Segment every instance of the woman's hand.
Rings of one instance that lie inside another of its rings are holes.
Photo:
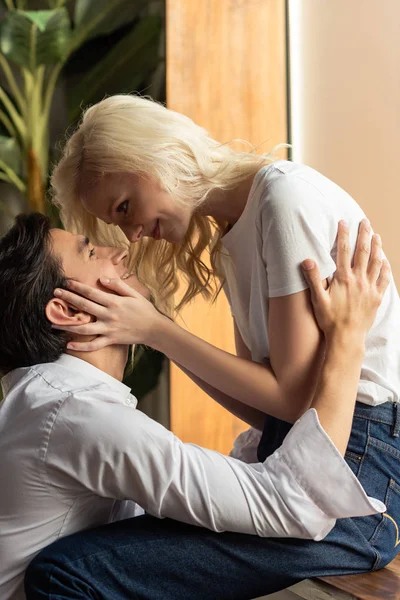
[[[361,222],[352,265],[348,229],[343,221],[339,222],[337,245],[337,269],[329,286],[325,291],[322,283],[318,267],[312,260],[308,259],[302,263],[305,276],[310,286],[312,303],[317,322],[327,339],[331,338],[335,333],[348,333],[357,336],[364,336],[372,326],[379,306],[390,281],[390,267],[388,261],[382,258],[382,248],[380,236],[376,234],[371,237],[371,229],[369,223],[366,219]]]
[[[81,311],[94,316],[97,320],[86,325],[66,326],[52,326],[55,328],[70,332],[76,335],[97,336],[94,340],[87,342],[69,342],[67,348],[79,351],[94,351],[109,345],[117,345],[150,344],[151,336],[157,329],[160,322],[166,319],[149,301],[123,281],[119,279],[99,279],[103,286],[116,294],[112,294],[73,280],[69,281],[68,290],[62,289],[55,290],[55,295],[61,297],[73,307]]]

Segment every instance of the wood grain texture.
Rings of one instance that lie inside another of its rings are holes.
[[[285,0],[166,0],[167,37],[167,107],[187,115],[210,132],[213,137],[222,142],[240,139],[249,141],[255,146],[263,144],[259,151],[265,153],[278,144],[287,141],[286,91]],[[210,399],[173,365],[171,371],[171,423],[173,431],[182,439],[224,452],[230,451],[233,439],[245,426]],[[199,299],[184,311],[183,318],[189,330],[217,346],[229,351],[234,352],[232,320],[226,300],[221,293],[217,304],[211,307]],[[247,145],[242,144],[234,147],[245,150]]]
[[[290,592],[293,594],[295,599],[299,600],[299,598],[306,600],[357,600],[354,596],[349,594],[318,580],[305,580],[289,588]],[[268,596],[264,598],[267,600]]]
[[[341,590],[353,595],[356,598],[362,600],[400,600],[400,554],[388,566],[381,570],[365,574],[334,577],[326,577],[320,579],[334,587],[336,589]]]
[[[400,600],[400,554],[388,566],[381,570],[370,573],[344,576],[324,577],[313,580],[306,580],[289,588],[297,597],[311,600]]]

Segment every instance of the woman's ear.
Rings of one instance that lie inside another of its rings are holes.
[[[94,320],[94,317],[86,313],[80,312],[69,304],[64,300],[57,298],[52,298],[46,306],[45,313],[48,320],[55,325],[81,325],[86,324]]]

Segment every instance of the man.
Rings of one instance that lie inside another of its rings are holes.
[[[30,560],[45,546],[68,534],[135,515],[136,502],[154,517],[168,517],[216,531],[228,530],[261,536],[297,537],[320,540],[330,531],[338,517],[372,514],[386,509],[381,501],[368,498],[342,457],[347,442],[363,350],[363,335],[371,324],[388,281],[388,271],[383,268],[378,286],[376,282],[382,267],[380,262],[364,310],[358,308],[356,334],[351,330],[352,352],[343,359],[334,349],[347,347],[346,335],[337,335],[333,316],[328,327],[335,330],[313,404],[326,433],[319,423],[315,409],[309,411],[295,424],[279,451],[262,463],[252,465],[179,441],[173,434],[138,411],[135,398],[121,381],[128,354],[128,347],[112,346],[90,353],[65,352],[67,335],[52,327],[90,322],[92,316],[71,306],[63,297],[53,297],[54,288],[66,288],[68,278],[100,287],[99,277],[124,278],[138,293],[149,293],[124,266],[126,250],[93,246],[87,238],[49,227],[48,218],[38,214],[17,217],[15,225],[0,242],[0,368],[5,375],[2,381],[5,397],[0,409],[0,478],[3,484],[0,499],[0,598],[23,598],[22,576]],[[342,374],[342,400],[333,399],[332,384],[326,373]],[[316,298],[322,293],[316,268],[309,277],[314,282]],[[341,498],[332,497],[331,485],[342,488]],[[321,308],[321,323],[335,312]],[[374,259],[380,248],[373,244]],[[113,598],[113,592],[104,591],[105,597]]]

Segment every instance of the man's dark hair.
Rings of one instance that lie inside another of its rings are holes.
[[[65,349],[67,338],[63,332],[52,329],[50,323],[45,314],[45,307],[52,297],[55,287],[66,287],[66,279],[62,267],[61,260],[52,254],[50,227],[50,220],[42,214],[33,213],[26,215],[22,214],[16,217],[14,226],[0,240],[0,372],[3,374],[15,368],[34,365],[39,363],[52,362],[58,359]]]

